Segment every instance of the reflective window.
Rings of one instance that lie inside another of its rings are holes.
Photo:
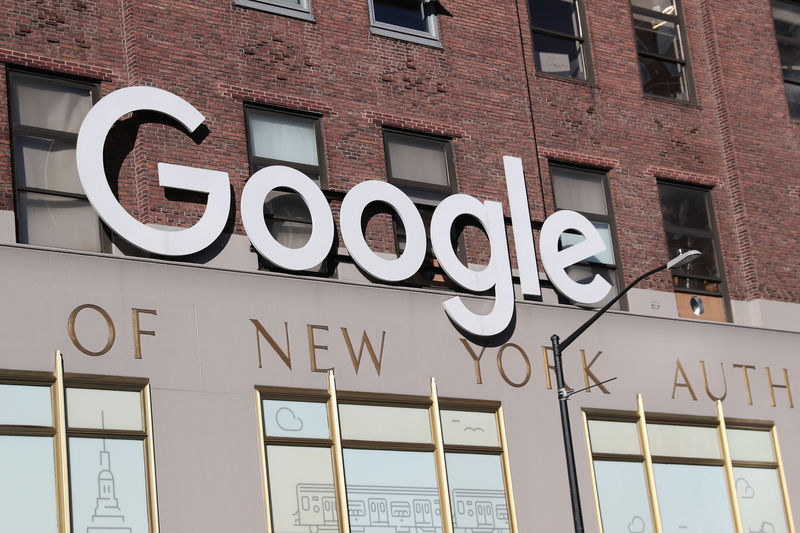
[[[310,21],[314,20],[312,13],[311,0],[233,0],[233,3],[240,6],[257,9],[277,14]]]
[[[46,385],[37,386],[13,384],[0,384],[0,425],[20,425],[53,426],[52,412],[51,387]]]
[[[585,27],[582,0],[529,0],[529,6],[533,36],[536,68],[538,72],[582,80],[589,79],[588,57],[588,42],[585,38]]]
[[[245,109],[251,174],[265,167],[276,165],[291,167],[302,172],[323,188],[327,185],[322,147],[321,123],[318,116],[246,105]],[[311,216],[305,203],[297,193],[288,189],[276,189],[269,193],[265,201],[264,214],[268,230],[279,243],[289,248],[300,248],[306,244],[311,234]],[[310,270],[321,273],[327,272],[327,264],[322,264]],[[266,260],[259,257],[260,265],[266,267]]]
[[[410,41],[437,46],[439,42],[437,18],[437,14],[450,14],[439,1],[409,0],[369,0],[371,32],[376,34],[388,36]]]
[[[343,439],[424,443],[432,442],[430,422],[428,410],[424,408],[416,408],[347,404],[340,404],[339,411]],[[385,422],[391,419],[391,423]]]
[[[693,99],[686,48],[680,0],[630,0],[642,83],[645,94],[687,101]]]
[[[800,119],[800,2],[793,0],[772,0],[772,12],[778,45],[781,68],[783,75],[790,117],[794,119]]]
[[[611,532],[616,531],[642,533],[650,533],[654,531],[643,462],[629,462],[605,460],[598,460],[593,462],[603,530]]]
[[[701,533],[733,533],[734,529],[724,471],[721,466],[712,466],[677,464],[654,464],[654,473],[662,524],[664,531],[689,531]]]
[[[611,207],[607,182],[607,174],[601,171],[549,163],[556,210],[569,209],[580,213],[590,220],[600,234],[606,246],[605,251],[584,261],[568,267],[566,271],[573,280],[582,283],[588,283],[598,275],[611,284],[612,288],[607,297],[594,305],[600,307],[618,294],[622,280],[616,258],[618,254],[614,237],[616,229]],[[565,248],[583,241],[584,237],[576,233],[565,233],[561,235],[560,245]],[[571,303],[567,298],[560,297],[564,303]],[[622,308],[619,301],[614,308]]]
[[[12,71],[8,75],[11,116],[11,128],[13,148],[18,241],[24,243],[103,252],[108,246],[108,240],[97,215],[85,196],[78,177],[75,150],[79,128],[95,97],[97,86],[48,76]]]
[[[684,266],[671,271],[676,292],[687,293],[687,297],[694,294],[704,302],[701,313],[694,312],[694,316],[717,320],[725,320],[724,295],[722,264],[719,243],[714,226],[710,190],[672,183],[660,182],[658,188],[669,258],[675,257],[685,251],[696,249],[703,253],[699,258]],[[692,311],[687,306],[685,316],[692,317]],[[681,303],[679,299],[679,313],[682,313]]]

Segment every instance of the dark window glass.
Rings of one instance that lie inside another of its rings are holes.
[[[376,21],[419,31],[424,32],[428,32],[428,26],[422,3],[418,0],[373,0],[374,15]]]
[[[694,261],[678,269],[672,271],[675,290],[721,295],[723,291],[718,240],[712,222],[710,203],[710,191],[686,186],[664,183],[660,183],[658,187],[669,257],[674,257],[685,251],[696,249],[704,254]]]
[[[579,0],[529,0],[536,68],[540,72],[582,80],[588,79],[587,64],[588,51],[582,24],[582,6]]]
[[[87,200],[79,180],[75,156],[75,150],[79,128],[86,114],[93,104],[95,85],[12,71],[9,75],[11,118],[16,192],[16,210],[19,242],[41,245],[103,252],[107,247],[107,238],[96,213]]]
[[[772,0],[772,11],[778,44],[781,64],[790,116],[795,119],[800,119],[800,2],[789,0]]]
[[[690,76],[686,50],[684,48],[685,38],[680,4],[675,0],[630,0],[643,89],[646,94],[681,100],[691,100]]]

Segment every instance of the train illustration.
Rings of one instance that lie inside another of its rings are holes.
[[[347,485],[347,493],[350,528],[353,533],[441,533],[441,514],[438,490],[434,488]],[[510,533],[508,513],[504,491],[477,489],[453,489],[451,499],[454,527],[457,533]],[[332,533],[337,531],[338,517],[334,489],[330,484],[301,484],[296,485],[298,508],[294,518],[296,526],[307,527],[310,533]]]

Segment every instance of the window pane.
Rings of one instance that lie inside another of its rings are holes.
[[[593,226],[598,230],[606,249],[598,254],[587,259],[588,262],[597,263],[608,265],[615,265],[613,245],[611,234],[610,225],[606,223],[596,222],[592,222]],[[564,232],[560,238],[561,247],[566,248],[584,241],[585,237],[581,234]]]
[[[429,32],[427,20],[424,13],[422,2],[419,0],[372,0],[375,19],[378,22],[402,27],[423,32]]]
[[[315,438],[324,439],[330,438],[327,411],[326,403],[277,400],[263,400],[263,412],[266,436],[278,437]]]
[[[647,424],[647,431],[652,455],[659,456],[669,456],[699,458],[707,458],[720,459],[721,455],[717,429],[713,427],[685,426],[653,424]]]
[[[141,395],[137,392],[109,390],[68,388],[66,397],[68,426],[72,428],[84,428],[143,431],[141,411]]]
[[[113,531],[136,533],[149,531],[143,441],[115,439],[69,438],[69,457],[70,487],[73,530],[77,532]]]
[[[389,168],[390,178],[419,182],[432,185],[445,186],[449,185],[448,169],[446,151],[447,143],[415,136],[384,132],[387,151],[387,164]]]
[[[318,166],[318,156],[316,140],[315,121],[277,113],[273,114],[251,110],[247,113],[251,147],[251,155],[293,163],[305,164]]]
[[[647,487],[642,463],[634,462],[594,461],[595,477],[603,530],[610,532],[653,533],[653,527]]]
[[[727,436],[732,460],[738,460],[772,462],[775,461],[774,450],[773,450],[771,434],[767,431],[744,430],[738,429],[727,429]]]
[[[780,56],[783,75],[785,79],[792,80],[800,82],[800,44],[791,44],[780,42],[778,42]]]
[[[575,40],[534,33],[533,40],[534,44],[536,68],[541,72],[584,80],[586,79],[586,71],[582,55],[582,46],[580,42]]]
[[[58,533],[58,527],[53,439],[49,437],[12,436],[0,435],[0,524],[5,532],[27,532]]]
[[[80,194],[84,192],[80,183],[77,171],[75,152],[75,143],[55,139],[18,135],[15,144],[16,168],[16,176],[18,185],[24,187],[33,187]]]
[[[442,527],[433,452],[419,452],[345,449],[343,453],[350,523],[352,530],[374,527],[376,532],[382,528],[396,528],[387,531],[414,528],[419,532]]]
[[[52,408],[50,386],[36,386],[0,384],[0,425],[20,425],[43,426],[52,426]]]
[[[288,248],[295,249],[301,248],[307,243],[311,236],[312,228],[310,224],[272,219],[267,221],[268,230],[278,242]]]
[[[662,522],[664,532],[717,533],[734,533],[730,507],[723,467],[670,464],[656,464],[653,466]]]
[[[744,468],[734,467],[733,472],[735,480],[739,507],[744,531],[752,532],[781,533],[787,533],[788,529],[782,493],[780,489],[778,475],[775,469]]]
[[[327,448],[317,448],[274,446],[266,446],[269,477],[270,505],[274,533],[308,533],[308,531],[337,530],[338,524],[337,507],[334,486],[331,450]]]
[[[692,249],[700,251],[703,254],[690,263],[686,265],[671,271],[673,275],[682,276],[691,276],[716,279],[720,277],[716,262],[714,248],[714,242],[712,238],[698,237],[679,233],[667,232],[666,236],[669,254],[669,257],[675,257],[684,251],[692,250]]]
[[[529,3],[531,8],[532,23],[534,27],[556,32],[581,37],[581,32],[576,2],[573,0],[533,0]]]
[[[339,404],[339,411],[342,439],[423,443],[432,443],[429,413],[428,409],[420,408],[392,407],[348,404]]]
[[[603,421],[599,420],[589,420],[588,423],[590,435],[591,446],[592,452],[599,453],[642,454],[637,426],[636,422]]]
[[[800,119],[800,84],[785,83],[786,96],[789,108],[790,117],[794,119]]]
[[[18,215],[20,242],[31,244],[95,251],[101,251],[101,233],[98,216],[87,200],[68,198],[35,193],[20,192]]]
[[[779,37],[785,37],[800,40],[800,5],[793,1],[777,0],[772,0],[772,11],[776,32]]]
[[[602,174],[573,168],[552,165],[550,169],[556,205],[558,209],[568,209],[593,214],[608,215],[607,202]]]
[[[644,93],[671,98],[684,99],[688,99],[683,72],[683,68],[680,63],[649,58],[640,56],[639,61]]]
[[[652,10],[665,14],[674,14],[675,11],[674,0],[631,0],[631,4],[634,6]]]
[[[454,529],[455,533],[471,533],[475,531],[489,531],[493,533],[504,533],[510,530],[507,505],[501,460],[499,455],[487,455],[452,453],[446,453],[446,460],[448,481],[451,497],[451,509]],[[415,512],[419,509],[415,501]]]
[[[709,193],[705,191],[676,186],[661,184],[658,188],[662,214],[665,225],[677,226],[700,230],[710,231],[711,228],[706,201]]]
[[[634,13],[633,18],[638,50],[640,51],[678,59],[682,59],[681,47],[679,41],[678,28],[676,24],[656,18]]]
[[[500,446],[497,426],[497,419],[495,413],[442,410],[440,413],[444,443],[449,444],[485,446]]]
[[[61,131],[77,133],[84,118],[92,105],[91,88],[67,86],[51,79],[18,75],[12,75],[11,80],[12,113],[15,123]]]

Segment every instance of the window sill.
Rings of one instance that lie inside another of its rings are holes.
[[[642,96],[643,100],[648,100],[687,107],[689,108],[700,109],[700,106],[696,100],[682,100],[660,96],[648,94],[643,94]]]
[[[315,19],[311,11],[297,7],[297,8],[287,5],[282,4],[256,0],[233,0],[234,4],[245,8],[249,8],[261,11],[315,23]]]
[[[537,78],[542,78],[544,79],[565,82],[581,86],[599,90],[599,88],[593,81],[589,80],[583,80],[575,78],[563,76],[558,75],[539,71],[536,71],[535,76]]]
[[[439,49],[442,49],[443,47],[440,41],[437,37],[427,37],[406,33],[401,30],[396,30],[374,26],[370,26],[370,32],[375,35],[392,38],[403,41],[410,42]],[[236,0],[239,1],[246,1],[244,0]]]

